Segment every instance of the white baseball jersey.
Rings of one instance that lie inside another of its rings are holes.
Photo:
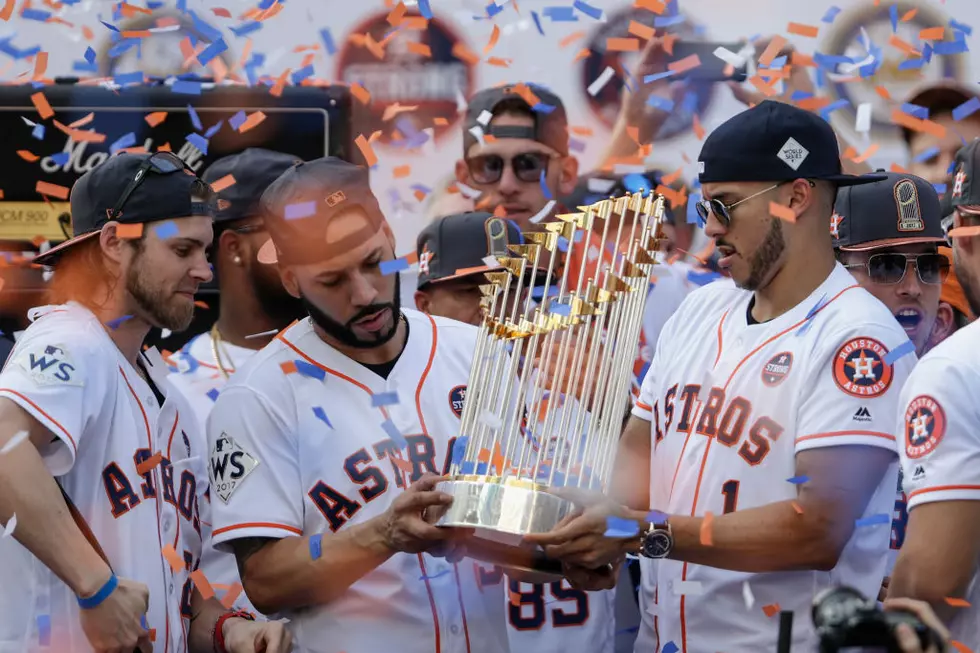
[[[913,352],[892,362],[889,353],[909,340],[885,306],[864,290],[839,263],[826,280],[801,304],[767,323],[750,323],[748,313],[753,295],[726,279],[693,291],[665,328],[633,414],[652,423],[651,507],[669,514],[703,516],[709,512],[718,515],[796,498],[795,461],[797,453],[827,446],[864,445],[895,451],[894,420],[900,389],[916,359]],[[794,650],[808,650],[815,644],[810,615],[811,598],[822,588],[847,583],[868,596],[876,596],[883,576],[898,469],[897,455],[862,516],[870,525],[857,527],[832,572],[740,573],[672,560],[643,563],[643,621],[636,645],[637,653],[673,643],[681,652],[774,650],[779,618],[765,615],[764,605],[794,611]]]
[[[974,393],[980,381],[980,322],[975,322],[958,331],[925,355],[913,372],[901,393],[898,439],[909,512],[923,504],[941,501],[980,501],[980,410]],[[980,567],[973,577],[964,597],[971,607],[957,608],[954,620],[949,624],[953,639],[975,651],[980,649]]]
[[[216,546],[249,537],[283,538],[323,533],[324,537],[382,514],[403,489],[426,472],[442,473],[449,468],[475,344],[475,327],[403,309],[409,325],[408,343],[386,380],[334,349],[317,336],[309,319],[294,323],[255,356],[225,385],[208,421],[211,456],[213,530]],[[426,554],[397,553],[351,586],[342,596],[329,604],[288,613],[297,651],[322,651],[326,641],[333,652],[368,653],[396,648],[405,653],[509,652],[502,585],[483,585],[478,564],[468,559],[454,565]]]
[[[192,588],[189,573],[198,567],[202,541],[198,501],[206,489],[205,452],[195,449],[200,436],[189,436],[197,426],[181,395],[168,387],[165,367],[156,350],[144,357],[154,382],[167,399],[161,408],[151,388],[119,351],[98,319],[88,310],[74,303],[34,310],[39,315],[22,335],[0,377],[0,396],[12,400],[43,424],[56,438],[40,455],[92,529],[117,576],[147,584],[150,593],[148,626],[155,630],[155,653],[185,652]],[[11,536],[0,541],[0,653],[48,650],[75,653],[92,651],[80,626],[76,598],[72,591]],[[161,552],[167,546],[174,548],[169,564]]]
[[[195,449],[207,452],[206,421],[218,396],[225,386],[226,379],[219,369],[213,350],[213,341],[209,331],[196,336],[179,351],[172,354],[168,362],[173,366],[170,381],[183,395],[192,408],[200,428],[195,433],[199,434],[200,442],[194,442]],[[231,553],[216,549],[206,540],[201,557],[201,567],[220,601],[229,591],[238,593],[231,607],[235,610],[245,610],[259,615],[242,589],[235,556]],[[221,358],[227,372],[232,373],[243,365],[256,351],[221,341],[219,345]],[[210,507],[211,497],[209,492],[202,506],[205,522],[210,523]],[[210,528],[206,528],[206,533],[210,533]]]

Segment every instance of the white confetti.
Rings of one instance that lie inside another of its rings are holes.
[[[745,604],[747,610],[751,610],[753,607],[755,602],[755,598],[748,581],[744,581],[742,588],[742,593]]]
[[[19,431],[11,437],[8,441],[0,450],[0,455],[6,454],[27,439],[29,435],[27,431]]]
[[[482,261],[486,266],[491,268],[500,267],[500,263],[495,256],[487,256],[482,259]]]
[[[468,107],[468,103],[465,97],[460,88],[456,87],[457,112],[465,111]]]
[[[688,595],[699,595],[703,593],[703,587],[701,581],[674,581],[673,586],[675,596]]]
[[[170,329],[162,328],[161,331],[161,335],[160,337],[164,339],[168,338],[172,335],[172,331]]]
[[[616,175],[641,174],[646,172],[646,165],[628,164],[616,164],[612,172]]]
[[[474,199],[480,196],[482,192],[481,191],[468,186],[466,184],[457,181],[456,185],[462,195],[468,199]]]
[[[469,129],[469,133],[473,135],[473,137],[477,139],[481,146],[485,145],[484,132],[482,128],[477,125],[475,125]]]
[[[12,514],[10,519],[4,527],[2,537],[6,538],[12,535],[17,524],[16,514]]]
[[[550,200],[539,212],[530,218],[530,222],[536,224],[540,222],[544,219],[549,216],[553,208],[556,204],[556,200]]]
[[[713,55],[735,68],[741,68],[745,63],[745,58],[740,54],[735,53],[723,47],[720,46],[714,50]]]
[[[27,118],[23,116],[21,116],[21,118],[28,126],[33,127],[37,124],[33,122]]]
[[[872,111],[872,104],[868,102],[858,104],[856,113],[855,126],[855,131],[859,133],[868,133],[871,127]]]
[[[603,72],[588,86],[587,91],[591,97],[595,97],[610,80],[614,76],[615,72],[611,66],[607,66]]]
[[[606,194],[612,189],[616,182],[615,180],[600,178],[589,178],[587,184],[589,192],[594,193]]]
[[[493,430],[499,429],[502,425],[502,421],[500,417],[494,414],[487,409],[484,409],[483,413],[479,416],[479,421]]]
[[[245,336],[245,339],[251,339],[260,338],[268,336],[277,334],[279,329],[273,329],[268,331],[252,334]]]
[[[493,118],[493,114],[489,111],[483,110],[480,114],[476,119],[477,123],[484,127],[486,127]]]

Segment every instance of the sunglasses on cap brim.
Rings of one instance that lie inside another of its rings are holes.
[[[186,163],[179,157],[171,152],[157,152],[144,160],[116,203],[108,214],[110,220],[115,220],[119,218],[126,203],[144,180],[148,173],[166,175],[181,171],[187,168]]]

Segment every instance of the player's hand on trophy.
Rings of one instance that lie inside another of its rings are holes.
[[[149,606],[149,588],[144,584],[119,577],[117,585],[101,603],[91,608],[83,608],[79,611],[81,626],[93,649],[99,653],[133,653],[134,648],[149,653],[153,650],[144,618]]]
[[[560,560],[564,563],[594,570],[619,562],[624,558],[624,538],[606,537],[609,517],[629,518],[627,509],[604,495],[594,491],[566,487],[548,489],[552,493],[572,501],[579,507],[576,511],[564,519],[551,531],[547,533],[524,535],[525,542],[542,546],[548,557]]]
[[[902,653],[942,653],[950,648],[949,642],[951,637],[950,632],[928,603],[922,601],[906,598],[894,598],[884,601],[884,610],[889,611],[899,611],[912,613],[926,626],[934,632],[945,645],[940,650],[933,646],[923,649],[918,636],[911,626],[907,624],[899,624],[894,631]]]
[[[399,552],[416,553],[427,551],[434,545],[451,540],[454,536],[453,531],[435,526],[433,517],[426,518],[427,510],[434,509],[436,515],[452,503],[452,496],[435,490],[435,485],[446,478],[427,474],[411,485],[394,500],[378,522],[381,537],[386,547],[393,551]]]
[[[223,628],[225,648],[228,653],[289,653],[292,646],[292,635],[286,628],[284,623],[279,621],[258,622],[237,618],[231,618],[224,622]]]
[[[598,569],[591,569],[572,564],[563,563],[563,575],[575,589],[590,591],[598,591],[612,589],[616,584],[622,562],[611,565],[607,565]]]

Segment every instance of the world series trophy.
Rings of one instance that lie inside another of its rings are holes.
[[[435,522],[438,526],[474,529],[466,544],[469,557],[524,570],[558,572],[557,562],[546,559],[540,548],[521,543],[523,535],[552,531],[576,506],[548,489],[565,486],[607,491],[628,401],[643,315],[657,252],[663,243],[664,196],[637,193],[600,201],[544,225],[544,231],[523,233],[524,244],[506,244],[506,230],[500,221],[488,221],[487,236],[501,270],[485,274],[489,283],[481,286],[484,317],[480,327],[461,417],[460,436],[455,443],[448,478],[435,488],[452,496],[454,501]],[[618,254],[610,263],[598,265],[609,242]],[[600,251],[596,252],[587,235],[601,229]],[[549,375],[543,369],[558,370]]]

